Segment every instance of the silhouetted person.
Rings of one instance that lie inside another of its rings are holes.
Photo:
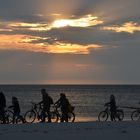
[[[42,110],[42,114],[43,118],[41,122],[45,122],[46,114],[47,111],[48,118],[48,122],[51,122],[51,118],[50,109],[51,104],[53,104],[53,100],[48,94],[45,89],[42,89],[41,91],[42,97],[42,101],[38,104],[42,104],[43,109]]]
[[[110,97],[110,102],[109,102],[104,105],[109,105],[110,107],[111,117],[111,121],[114,121],[115,120],[116,110],[117,109],[116,104],[115,97],[116,96],[112,95]]]
[[[61,122],[65,122],[63,121],[68,122],[68,119],[69,107],[70,104],[67,98],[66,99],[66,95],[63,93],[60,94],[60,99],[54,104],[57,104],[61,109],[62,114],[61,121]]]
[[[15,123],[15,119],[19,117],[23,117],[20,115],[20,106],[19,106],[19,101],[18,101],[17,97],[14,97],[14,96],[12,97],[12,105],[8,107],[13,109],[13,112],[14,114],[13,114],[13,123]],[[22,118],[23,119],[23,118]],[[23,120],[22,121],[23,121]]]
[[[6,101],[5,94],[4,96],[3,92],[0,92],[0,116],[2,117],[3,123],[6,123],[5,117],[5,113]]]

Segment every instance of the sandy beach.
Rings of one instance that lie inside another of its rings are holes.
[[[29,124],[11,125],[0,125],[0,140],[30,140],[42,140],[46,139],[53,140],[65,140],[63,139],[72,140],[121,140],[132,140],[139,139],[140,135],[140,122],[135,122],[127,121],[125,122],[88,122],[68,123],[50,123],[52,124],[44,123]]]

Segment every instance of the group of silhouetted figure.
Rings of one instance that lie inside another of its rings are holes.
[[[60,97],[54,104],[54,102],[51,96],[47,93],[45,89],[41,89],[42,101],[41,101],[35,105],[37,105],[41,106],[41,121],[39,122],[45,122],[45,121],[47,117],[47,122],[52,122],[52,112],[50,111],[51,105],[54,105],[61,109],[61,118],[59,115],[60,121],[61,122],[68,122],[70,117],[69,116],[70,112],[74,117],[73,120],[70,122],[74,122],[75,118],[75,114],[73,113],[74,107],[72,106],[64,93],[60,93]],[[98,120],[101,121],[106,121],[110,115],[111,122],[112,121],[114,121],[119,120],[117,121],[122,121],[124,117],[124,113],[122,109],[118,109],[118,106],[116,106],[116,102],[114,94],[110,95],[110,101],[106,103],[105,104],[106,108],[105,110],[100,112],[98,116]],[[12,119],[12,123],[14,124],[16,120],[19,116],[23,123],[28,121],[25,120],[25,115],[23,118],[20,114],[20,107],[19,102],[17,97],[13,96],[12,99],[12,105],[7,108],[13,109],[12,110],[13,117]],[[5,96],[3,92],[0,92],[0,120],[3,124],[7,123],[5,112],[6,104],[6,100]],[[140,120],[140,108],[132,108],[135,109],[132,113],[131,118],[133,120]],[[59,113],[57,112],[53,113],[58,117]],[[31,110],[27,112],[32,112],[32,110]],[[133,107],[129,107],[127,108],[131,108]]]
[[[42,99],[42,101],[41,101],[37,104],[42,106],[42,113],[41,111],[42,118],[41,122],[45,122],[46,116],[48,120],[48,122],[51,122],[51,117],[50,108],[52,104],[54,104],[61,108],[61,115],[62,113],[61,120],[59,121],[64,122],[68,122],[68,115],[69,109],[71,105],[70,105],[69,101],[64,93],[60,93],[60,98],[54,103],[53,99],[50,96],[46,91],[45,89],[41,89]],[[17,97],[13,96],[12,99],[12,105],[7,108],[11,108],[13,111],[13,123],[15,123],[15,118],[19,116],[21,116],[20,113],[20,107],[19,102]],[[6,99],[4,93],[2,92],[0,92],[0,117],[4,125],[6,123],[5,114],[6,103]],[[47,116],[46,114],[47,112]]]

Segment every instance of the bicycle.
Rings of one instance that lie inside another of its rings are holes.
[[[134,109],[134,110],[131,114],[131,120],[134,121],[140,121],[140,108],[138,107],[129,107],[130,109]],[[140,102],[138,103],[139,105],[140,103]]]
[[[54,108],[54,114],[57,114],[57,118],[56,122],[61,122],[62,115],[60,109],[57,105],[54,105],[55,110]],[[73,105],[71,109],[68,113],[68,122],[74,122],[75,120],[75,114],[74,111],[73,113],[74,109]]]
[[[131,116],[131,120],[136,121],[140,121],[140,108],[137,108],[136,110],[132,112]]]
[[[32,103],[32,108],[28,111],[25,113],[24,118],[27,123],[32,123],[36,121],[34,120],[41,121],[43,120],[42,110],[42,106],[39,104]],[[58,118],[58,117],[55,111],[50,111],[51,118],[51,122],[57,122]],[[46,118],[48,118],[48,116],[46,113]]]
[[[13,112],[7,108],[6,108],[4,112],[5,122],[5,124],[8,124],[12,122],[13,118]],[[2,115],[0,113],[0,124],[3,124],[4,122]]]
[[[12,109],[8,107],[6,111],[6,117],[8,121],[9,125],[10,123],[17,124],[25,123],[24,117],[22,115],[18,115],[14,116],[14,114],[13,109]]]
[[[104,111],[102,111],[99,113],[98,118],[99,121],[107,121],[110,115],[111,115],[111,113],[109,108],[109,105],[105,105],[106,108],[105,109]],[[124,113],[122,109],[118,109],[116,110],[116,113],[114,117],[114,121],[122,121],[124,117]],[[117,108],[118,108],[118,107]]]

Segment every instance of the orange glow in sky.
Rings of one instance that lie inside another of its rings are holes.
[[[0,35],[0,49],[3,50],[11,49],[11,50],[15,49],[16,50],[21,50],[37,52],[50,53],[61,53],[78,54],[88,54],[90,48],[96,49],[101,47],[101,46],[94,44],[85,46],[83,45],[76,44],[64,43],[58,42],[52,45],[52,44],[37,43],[35,44],[31,42],[40,39],[39,37],[28,36],[24,35]]]
[[[138,23],[130,22],[126,22],[128,23],[125,23],[122,25],[121,26],[117,25],[105,27],[102,28],[105,30],[111,30],[117,32],[127,32],[132,34],[136,31],[140,31],[140,25],[136,24]]]
[[[86,27],[93,26],[98,24],[102,24],[103,22],[103,21],[98,19],[98,17],[90,15],[87,15],[78,19],[60,19],[56,20],[52,23],[52,27],[60,28],[63,27],[67,26],[78,27]]]

